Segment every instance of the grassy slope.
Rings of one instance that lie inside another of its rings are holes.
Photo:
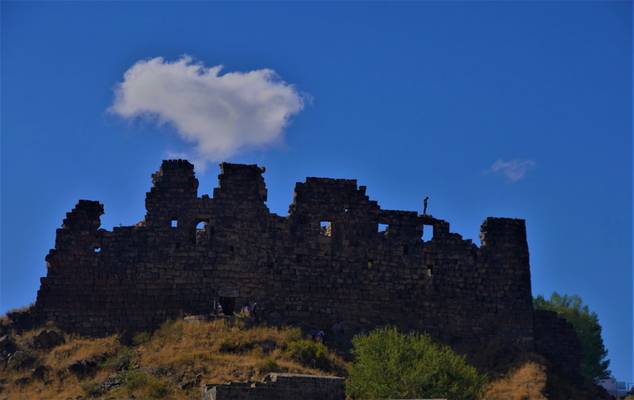
[[[42,329],[24,333],[15,337],[16,343],[36,357],[35,364],[21,370],[13,368],[0,369],[0,381],[5,380],[4,388],[0,393],[0,399],[40,398],[45,399],[74,399],[80,396],[102,398],[127,398],[131,395],[146,399],[158,398],[177,399],[200,398],[200,383],[217,383],[258,379],[269,372],[284,371],[300,373],[333,375],[340,374],[345,370],[344,362],[324,348],[302,339],[300,331],[293,328],[247,327],[240,321],[188,321],[179,320],[165,324],[151,335],[147,333],[136,335],[131,346],[120,345],[117,335],[104,338],[85,338],[64,334],[67,342],[50,350],[33,350],[29,345],[32,337]],[[82,360],[94,360],[98,366],[93,371],[81,379],[69,371],[70,365]],[[39,365],[44,366],[46,371],[44,379],[33,378],[33,370]],[[105,391],[101,385],[108,379],[119,384]],[[16,383],[21,378],[27,378],[28,382],[21,384]],[[310,353],[316,349],[318,354]]]
[[[88,398],[111,399],[131,398],[146,399],[200,399],[200,383],[218,383],[259,379],[269,372],[289,372],[346,376],[346,363],[322,345],[304,339],[298,328],[277,328],[262,326],[248,326],[244,320],[238,318],[234,320],[200,321],[188,321],[180,320],[168,322],[155,332],[137,334],[129,346],[122,345],[116,335],[103,338],[86,338],[63,333],[67,342],[48,350],[32,349],[32,339],[43,327],[12,336],[19,349],[33,356],[35,360],[21,368],[6,366],[0,359],[0,399],[67,399]],[[530,400],[586,398],[584,390],[560,380],[559,376],[548,371],[538,356],[513,366],[506,374],[496,377],[487,385],[483,400]],[[82,376],[72,372],[73,366],[82,361],[93,361],[95,367]],[[34,372],[38,367],[43,373],[38,377]],[[115,384],[105,389],[104,382]]]
[[[537,400],[547,400],[545,393],[547,381],[546,368],[542,365],[529,361],[512,370],[505,376],[489,384],[485,391],[484,398],[490,400],[522,400],[526,399]]]

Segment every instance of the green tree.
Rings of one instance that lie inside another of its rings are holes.
[[[463,356],[458,355],[450,347],[437,344],[428,336],[414,333],[408,334],[399,333],[395,328],[381,328],[373,331],[367,335],[359,335],[353,338],[353,352],[355,359],[350,369],[346,385],[346,393],[353,398],[367,399],[439,397],[457,400],[479,398],[486,380],[485,376],[479,374],[475,368],[467,364]]]
[[[608,369],[609,363],[606,350],[601,336],[601,327],[599,323],[597,314],[590,311],[587,305],[583,305],[582,299],[576,295],[560,295],[555,291],[547,301],[541,294],[534,299],[534,308],[554,311],[567,320],[574,328],[580,341],[582,350],[582,358],[581,373],[589,379],[593,380],[605,378],[609,377],[610,373]]]

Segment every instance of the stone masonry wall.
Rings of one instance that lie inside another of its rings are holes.
[[[345,400],[344,385],[344,379],[339,377],[320,376],[280,373],[271,373],[265,377],[262,382],[254,382],[234,383],[218,385],[207,385],[202,388],[202,400],[295,400],[299,399],[306,400]]]
[[[313,178],[297,184],[287,218],[270,213],[265,203],[267,196],[262,167],[224,163],[213,197],[197,195],[198,183],[191,163],[181,160],[168,160],[152,178],[152,187],[146,196],[146,215],[143,221],[133,226],[99,229],[103,206],[96,201],[80,200],[57,231],[55,247],[46,258],[49,273],[42,279],[35,310],[64,328],[87,334],[100,335],[125,329],[148,330],[170,317],[210,312],[211,302],[221,296],[234,296],[237,307],[256,300],[262,317],[270,321],[292,323],[326,330],[343,326],[361,330],[391,323],[403,329],[422,330],[468,354],[489,342],[532,350],[534,337],[529,259],[524,220],[488,217],[481,226],[481,247],[450,231],[448,222],[415,212],[384,210],[366,195],[364,186],[358,186],[356,180]],[[433,230],[433,238],[424,242],[421,238],[423,230]],[[387,224],[386,231],[379,231],[379,224]]]
[[[535,346],[537,352],[543,355],[550,360],[555,368],[562,373],[568,375],[572,378],[577,380],[581,378],[579,374],[582,358],[580,342],[572,325],[564,319],[558,317],[555,312],[546,310],[535,310],[534,314]]]

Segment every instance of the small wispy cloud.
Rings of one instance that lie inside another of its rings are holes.
[[[159,125],[171,124],[182,139],[194,145],[193,153],[183,154],[199,162],[218,161],[231,156],[242,150],[259,147],[280,141],[291,118],[303,109],[306,98],[291,84],[284,81],[271,69],[261,69],[244,72],[229,72],[221,75],[222,66],[205,67],[187,55],[173,62],[167,61],[160,57],[139,61],[126,71],[122,81],[115,86],[115,100],[108,111],[126,119],[147,118]]]
[[[514,159],[506,161],[498,158],[489,168],[486,172],[501,174],[510,182],[516,182],[524,178],[528,172],[530,170],[534,168],[536,164],[533,160]]]

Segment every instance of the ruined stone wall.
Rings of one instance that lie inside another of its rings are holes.
[[[564,319],[557,316],[556,312],[545,310],[535,310],[534,315],[535,350],[549,359],[555,368],[560,372],[576,380],[580,380],[581,376],[579,374],[582,358],[581,348],[579,339],[572,325]]]
[[[146,218],[135,226],[116,227],[109,231],[99,228],[103,207],[99,202],[80,200],[57,231],[56,245],[46,258],[49,273],[41,281],[35,310],[67,329],[99,335],[123,329],[148,330],[170,317],[209,312],[212,301],[220,296],[234,296],[237,306],[256,300],[263,318],[327,330],[332,327],[352,327],[353,331],[389,324],[402,328],[423,330],[469,354],[488,342],[532,349],[534,336],[529,261],[524,220],[489,217],[481,226],[481,247],[450,231],[448,222],[415,212],[382,210],[355,180],[312,178],[297,184],[287,218],[270,213],[265,203],[267,194],[261,168],[254,165],[222,164],[219,185],[210,196],[197,197],[198,183],[191,164],[182,160],[164,161],[159,171],[152,176],[153,186],[146,196]],[[433,230],[433,239],[424,242],[421,238],[423,230]],[[387,230],[379,232],[379,224],[387,224]]]
[[[295,400],[299,399],[306,400],[345,400],[344,385],[344,379],[340,377],[319,376],[283,373],[271,373],[265,377],[262,382],[254,382],[234,383],[219,385],[207,385],[202,388],[202,400]]]

